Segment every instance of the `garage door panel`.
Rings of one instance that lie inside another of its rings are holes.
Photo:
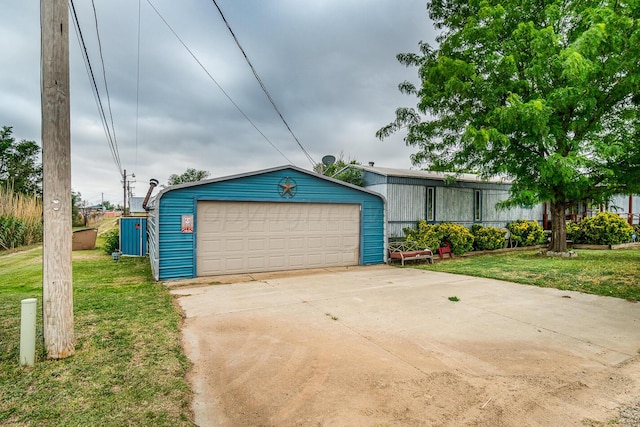
[[[299,232],[303,232],[307,231],[307,225],[304,221],[300,220],[297,220],[290,223],[289,229],[288,231],[292,233]]]
[[[350,263],[354,263],[357,262],[358,256],[355,252],[351,254],[347,253],[344,253],[343,256],[342,261],[347,264],[354,265]]]
[[[359,264],[360,216],[359,205],[294,203],[227,202],[206,201],[198,203],[196,231],[197,239],[197,276],[221,274],[354,265]]]
[[[248,258],[248,265],[249,269],[261,269],[265,267],[265,257],[261,256],[257,257],[252,257]]]
[[[244,264],[244,259],[241,257],[237,257],[227,256],[224,260],[224,264],[225,268],[231,272],[235,272],[242,271]]]
[[[268,244],[269,250],[274,251],[284,251],[286,247],[286,240],[283,238],[269,238]]]
[[[243,239],[230,239],[225,241],[224,250],[226,252],[236,252],[240,253],[244,251],[245,249],[245,243]]]
[[[305,248],[305,239],[301,238],[290,238],[289,241],[289,249],[292,250],[300,250]]]
[[[219,229],[219,233],[239,233],[247,229],[247,225],[246,221],[239,219],[234,220],[230,220],[224,221],[224,223]]]
[[[267,222],[268,231],[272,233],[282,233],[288,230],[287,224],[284,220],[280,220],[278,217],[277,219]]]
[[[342,246],[345,247],[350,247],[348,246],[355,248],[358,246],[359,240],[358,236],[344,236],[342,240]]]
[[[222,265],[220,257],[216,259],[214,259],[204,260],[203,263],[202,268],[206,270],[216,271],[222,269]]]
[[[326,237],[325,242],[325,246],[330,249],[339,250],[340,247],[343,240],[340,236],[334,236],[332,237]]]
[[[313,232],[320,232],[324,230],[325,228],[325,224],[323,221],[319,220],[312,220],[308,225],[308,231]]]
[[[304,268],[305,266],[305,257],[302,255],[289,255],[288,260],[288,265],[292,268]]]
[[[325,262],[330,263],[338,263],[340,260],[340,258],[337,253],[330,253],[329,255],[328,253],[325,259]]]
[[[323,245],[326,240],[321,237],[309,237],[307,240],[307,249],[314,250],[321,250],[323,247]]]
[[[271,269],[277,270],[285,268],[285,259],[284,255],[280,255],[278,256],[268,256],[268,267],[273,268]]]
[[[263,232],[267,231],[265,228],[265,224],[264,220],[257,221],[253,221],[249,222],[248,229],[249,232]]]
[[[320,268],[325,266],[325,256],[317,254],[310,254],[307,259],[307,263],[306,264],[311,268]]]
[[[269,242],[264,239],[254,238],[250,238],[252,239],[248,239],[248,247],[249,251],[265,251],[267,243]]]

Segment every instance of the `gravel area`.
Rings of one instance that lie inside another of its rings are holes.
[[[629,406],[625,408],[620,410],[619,419],[619,425],[626,427],[640,427],[640,400],[635,405]]]

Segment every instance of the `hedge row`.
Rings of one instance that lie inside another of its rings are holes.
[[[424,220],[419,220],[415,229],[409,228],[404,229],[407,241],[414,242],[421,246],[434,249],[449,244],[453,253],[457,255],[461,255],[472,250],[493,250],[503,248],[508,230],[512,239],[520,246],[530,246],[544,243],[546,239],[542,227],[535,221],[518,220],[507,225],[507,230],[494,227],[484,227],[476,224],[469,229],[461,225],[452,223],[429,224]]]

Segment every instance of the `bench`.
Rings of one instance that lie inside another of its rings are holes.
[[[427,262],[432,263],[433,261],[433,252],[428,248],[421,248],[414,242],[400,241],[402,242],[390,242],[388,248],[389,250],[388,265],[394,260],[400,260],[404,267],[405,261],[416,260],[427,260]]]

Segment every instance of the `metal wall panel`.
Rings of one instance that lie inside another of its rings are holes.
[[[120,217],[120,250],[123,255],[136,256],[146,256],[147,250],[147,218],[143,217]]]
[[[425,218],[426,202],[426,187],[418,185],[410,185],[388,184],[388,202],[387,206],[389,221],[388,237],[393,238],[404,237],[403,228],[408,227],[415,228],[417,221]]]
[[[474,190],[470,188],[442,187],[436,189],[436,222],[451,222],[461,224],[473,223],[473,198]]]
[[[497,202],[507,199],[509,194],[510,185],[505,183],[459,181],[447,184],[442,180],[412,177],[392,176],[383,176],[366,170],[363,175],[365,179],[367,189],[378,191],[386,197],[388,209],[387,234],[389,238],[404,237],[403,229],[408,227],[415,228],[417,219],[425,219],[426,213],[426,189],[432,186],[435,190],[435,222],[453,222],[467,226],[477,223],[487,226],[505,227],[508,222],[518,219],[525,219],[543,221],[543,205],[539,204],[531,208],[520,207],[503,210],[498,210],[495,206]],[[474,221],[474,193],[477,189],[482,193],[481,221]]]
[[[493,226],[501,228],[506,227],[507,223],[520,219],[537,220],[542,226],[543,214],[543,205],[539,204],[532,207],[515,207],[508,209],[497,209],[496,204],[507,199],[509,196],[508,190],[483,190],[483,218],[482,223],[486,226]]]
[[[151,266],[152,274],[155,280],[159,280],[159,257],[158,236],[157,211],[153,206],[148,212],[147,221],[148,250]]]

